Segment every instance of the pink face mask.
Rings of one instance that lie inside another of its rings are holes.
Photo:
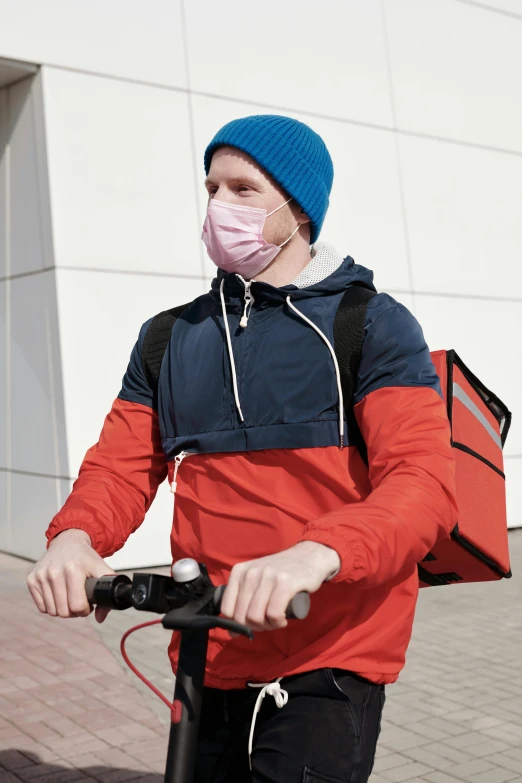
[[[266,218],[273,214],[292,200],[292,198],[268,214],[265,209],[227,203],[212,198],[208,205],[207,213],[203,228],[202,238],[207,248],[208,255],[217,266],[227,272],[238,273],[248,280],[252,279],[270,264],[280,250],[299,231],[300,223],[289,238],[279,246],[267,243],[262,235]]]

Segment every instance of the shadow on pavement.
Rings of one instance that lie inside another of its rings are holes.
[[[164,778],[163,774],[102,765],[76,766],[68,765],[66,761],[48,762],[43,762],[37,754],[27,751],[14,749],[0,750],[0,783],[38,782],[39,783],[124,783],[128,781],[134,783],[163,783]]]

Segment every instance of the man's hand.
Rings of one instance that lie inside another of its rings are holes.
[[[233,567],[221,605],[221,611],[223,615],[249,627],[253,630],[259,631],[285,627],[288,621],[285,616],[285,611],[290,600],[300,591],[315,592],[328,577],[334,574],[340,565],[340,558],[336,551],[328,546],[310,541],[303,541],[288,549],[275,554],[254,560],[240,563]]]
[[[92,547],[90,538],[86,532],[78,529],[68,529],[57,535],[51,542],[47,551],[35,565],[26,580],[30,592],[40,612],[64,618],[84,616],[89,615],[92,609],[87,600],[85,589],[85,581],[87,577],[99,577],[103,575],[115,573],[103,560]],[[96,607],[95,618],[102,623],[110,610],[102,607]]]

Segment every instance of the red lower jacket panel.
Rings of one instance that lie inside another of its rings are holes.
[[[233,564],[277,552],[305,539],[333,546],[341,557],[341,571],[313,595],[311,612],[304,621],[291,621],[285,629],[257,633],[253,642],[218,630],[211,632],[208,656],[206,684],[221,688],[244,687],[247,681],[264,682],[279,677],[324,666],[350,669],[377,683],[394,682],[403,666],[411,633],[418,589],[416,565],[437,541],[447,537],[457,519],[454,470],[445,405],[433,389],[422,387],[388,387],[370,393],[354,409],[368,448],[370,473],[355,448],[280,449],[237,453],[189,454],[179,466],[172,535],[172,558],[193,557],[206,564],[214,584],[226,583]],[[52,521],[46,536],[50,539],[66,528],[79,527],[87,531],[102,557],[114,553],[140,524],[166,472],[156,413],[146,406],[117,399],[106,419],[99,442],[88,451],[68,501]],[[175,632],[169,650],[174,670],[179,636]],[[172,462],[167,470],[172,481]]]
[[[307,523],[328,511],[362,500],[370,490],[365,468],[356,449],[332,447],[324,449],[282,450],[227,454],[188,455],[178,471],[172,544],[173,559],[192,557],[205,563],[214,584],[225,584],[233,564],[281,551],[302,540]],[[244,687],[247,680],[260,681],[323,666],[342,666],[370,671],[374,678],[392,681],[402,666],[402,656],[409,637],[418,581],[414,576],[394,590],[403,597],[405,617],[390,624],[388,601],[389,587],[373,595],[346,584],[324,584],[312,598],[310,614],[304,621],[293,621],[284,629],[256,634],[253,642],[241,637],[231,639],[228,633],[219,629],[210,632],[206,683],[212,687],[227,688]],[[391,646],[398,651],[396,658],[382,667],[382,650]],[[179,635],[175,633],[169,650],[174,671],[177,659]],[[377,639],[373,629],[381,625],[382,639]]]

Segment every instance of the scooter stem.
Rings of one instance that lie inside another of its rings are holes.
[[[174,708],[171,725],[164,783],[193,783],[193,778],[198,737],[209,630],[188,631],[181,632],[181,638],[174,696]]]

